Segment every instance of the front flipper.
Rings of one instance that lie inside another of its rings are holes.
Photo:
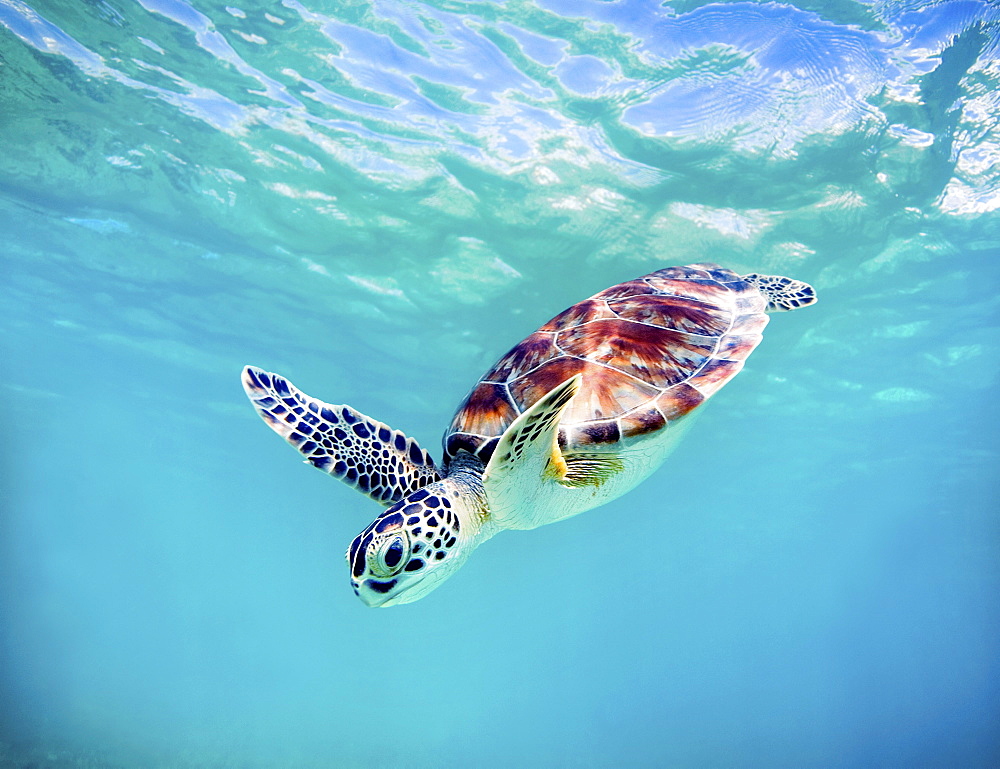
[[[532,496],[545,482],[562,482],[568,467],[557,442],[558,428],[562,413],[578,390],[582,377],[578,374],[555,387],[520,415],[506,430],[497,445],[484,473],[483,482],[492,515],[497,522],[508,528],[532,528],[537,524],[532,521]]]
[[[381,504],[392,504],[420,488],[441,478],[432,459],[413,439],[345,405],[331,405],[305,395],[281,376],[248,366],[244,369],[242,379],[245,391],[259,414],[270,427],[306,457],[305,461],[350,485]]]

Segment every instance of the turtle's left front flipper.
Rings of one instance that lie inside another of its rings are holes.
[[[242,379],[245,391],[259,414],[270,427],[306,457],[305,461],[350,485],[381,504],[391,504],[441,477],[431,458],[413,439],[345,405],[330,405],[304,394],[283,377],[249,366],[244,369]]]
[[[532,496],[547,482],[560,482],[566,477],[567,465],[557,442],[558,427],[562,414],[580,387],[582,377],[578,374],[555,387],[526,410],[509,426],[500,439],[483,474],[483,484],[490,507],[490,513],[498,523],[507,528],[531,529],[545,522],[544,516],[536,517]]]

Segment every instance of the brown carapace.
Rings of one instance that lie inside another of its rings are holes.
[[[501,435],[518,415],[555,387],[577,373],[583,375],[581,387],[563,417],[559,432],[559,445],[572,451],[592,449],[659,430],[685,416],[735,375],[761,339],[768,303],[757,288],[730,270],[708,263],[663,269],[607,289],[565,310],[509,351],[480,380],[460,406],[445,437],[446,462],[464,449],[487,463]]]

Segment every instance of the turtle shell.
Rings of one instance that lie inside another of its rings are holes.
[[[766,300],[757,289],[731,270],[709,263],[663,269],[607,289],[565,310],[509,351],[476,384],[457,411],[444,439],[446,463],[464,449],[487,463],[501,435],[519,414],[556,386],[577,373],[583,374],[581,387],[563,415],[558,439],[564,450],[585,450],[649,434],[681,419],[719,389],[742,368],[746,358],[759,342],[766,322]]]

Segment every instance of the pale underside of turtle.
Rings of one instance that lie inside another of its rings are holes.
[[[607,289],[565,310],[509,351],[480,379],[460,406],[444,438],[444,460],[440,468],[413,439],[345,405],[331,405],[305,395],[281,376],[247,366],[243,375],[244,388],[261,417],[314,465],[388,507],[352,542],[347,554],[353,589],[371,607],[411,602],[429,593],[459,567],[477,546],[503,529],[530,529],[578,514],[623,495],[660,466],[683,432],[690,414],[734,376],[760,341],[770,311],[795,309],[816,302],[810,285],[779,276],[739,275],[718,265],[706,263],[664,269]]]

